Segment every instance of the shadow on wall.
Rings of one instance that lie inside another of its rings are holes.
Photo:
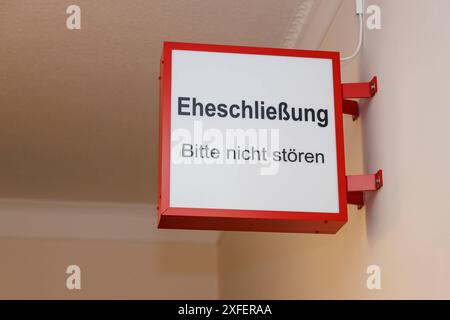
[[[377,100],[384,95],[389,94],[389,92],[386,93],[387,87],[383,85],[383,79],[381,75],[378,83],[379,89],[378,93],[371,99],[361,99],[360,104],[360,110],[361,114],[360,121],[362,121],[363,149],[364,173],[370,173],[375,172],[379,169],[383,169],[383,187],[376,192],[365,192],[365,202],[367,239],[370,246],[374,246],[379,239],[383,239],[385,235],[391,232],[400,221],[398,215],[394,212],[399,212],[400,208],[398,205],[398,184],[392,171],[386,169],[383,165],[382,157],[376,154],[376,150],[380,150],[384,142],[381,135],[373,134],[380,130],[374,126],[381,121],[380,108],[383,108]],[[394,207],[387,211],[382,209],[382,203],[388,203]],[[396,155],[384,155],[390,158]],[[363,70],[362,74],[369,74],[369,72],[365,73]],[[365,67],[361,65],[361,70]]]

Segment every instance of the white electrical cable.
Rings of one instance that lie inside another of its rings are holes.
[[[361,13],[362,14],[357,14],[359,17],[359,26],[360,24],[359,33],[359,38],[357,47],[353,54],[347,57],[342,58],[339,60],[343,61],[347,61],[352,59],[357,56],[362,46],[363,34],[363,14]]]

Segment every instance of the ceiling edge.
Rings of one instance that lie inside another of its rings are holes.
[[[301,34],[303,28],[308,18],[314,5],[315,0],[303,0],[299,1],[295,9],[293,17],[289,26],[285,34],[285,36],[280,45],[285,48],[294,48],[296,45]]]
[[[298,3],[291,23],[287,30],[281,45],[286,48],[292,48],[316,50],[319,48],[328,30],[336,15],[338,10],[341,5],[343,0],[305,0]]]
[[[174,230],[158,230],[156,224],[157,219],[156,212],[156,204],[137,204],[102,202],[76,202],[9,199],[0,199],[0,237],[23,238],[53,238],[64,239],[142,241],[161,243],[217,244],[219,233],[214,231]]]

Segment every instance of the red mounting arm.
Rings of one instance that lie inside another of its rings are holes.
[[[347,176],[347,204],[354,204],[358,206],[358,209],[361,209],[364,205],[364,197],[363,192],[368,191],[375,191],[379,189],[383,186],[383,181],[382,170],[378,170],[375,174],[361,175],[353,175]]]
[[[346,114],[352,115],[353,120],[356,120],[359,116],[359,110],[358,103],[357,101],[349,100],[345,100],[344,98],[343,103],[343,113]]]
[[[370,82],[362,83],[352,83],[342,84],[343,108],[343,113],[352,115],[354,120],[358,119],[359,113],[358,106],[358,102],[351,100],[346,100],[349,98],[371,98],[377,93],[378,87],[377,81],[377,77],[375,75]]]

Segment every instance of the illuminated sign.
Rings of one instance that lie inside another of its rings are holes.
[[[334,52],[311,51],[165,42],[161,62],[158,224],[160,228],[328,233],[335,233],[347,220],[346,184],[342,118],[342,95],[340,75],[339,54]]]

